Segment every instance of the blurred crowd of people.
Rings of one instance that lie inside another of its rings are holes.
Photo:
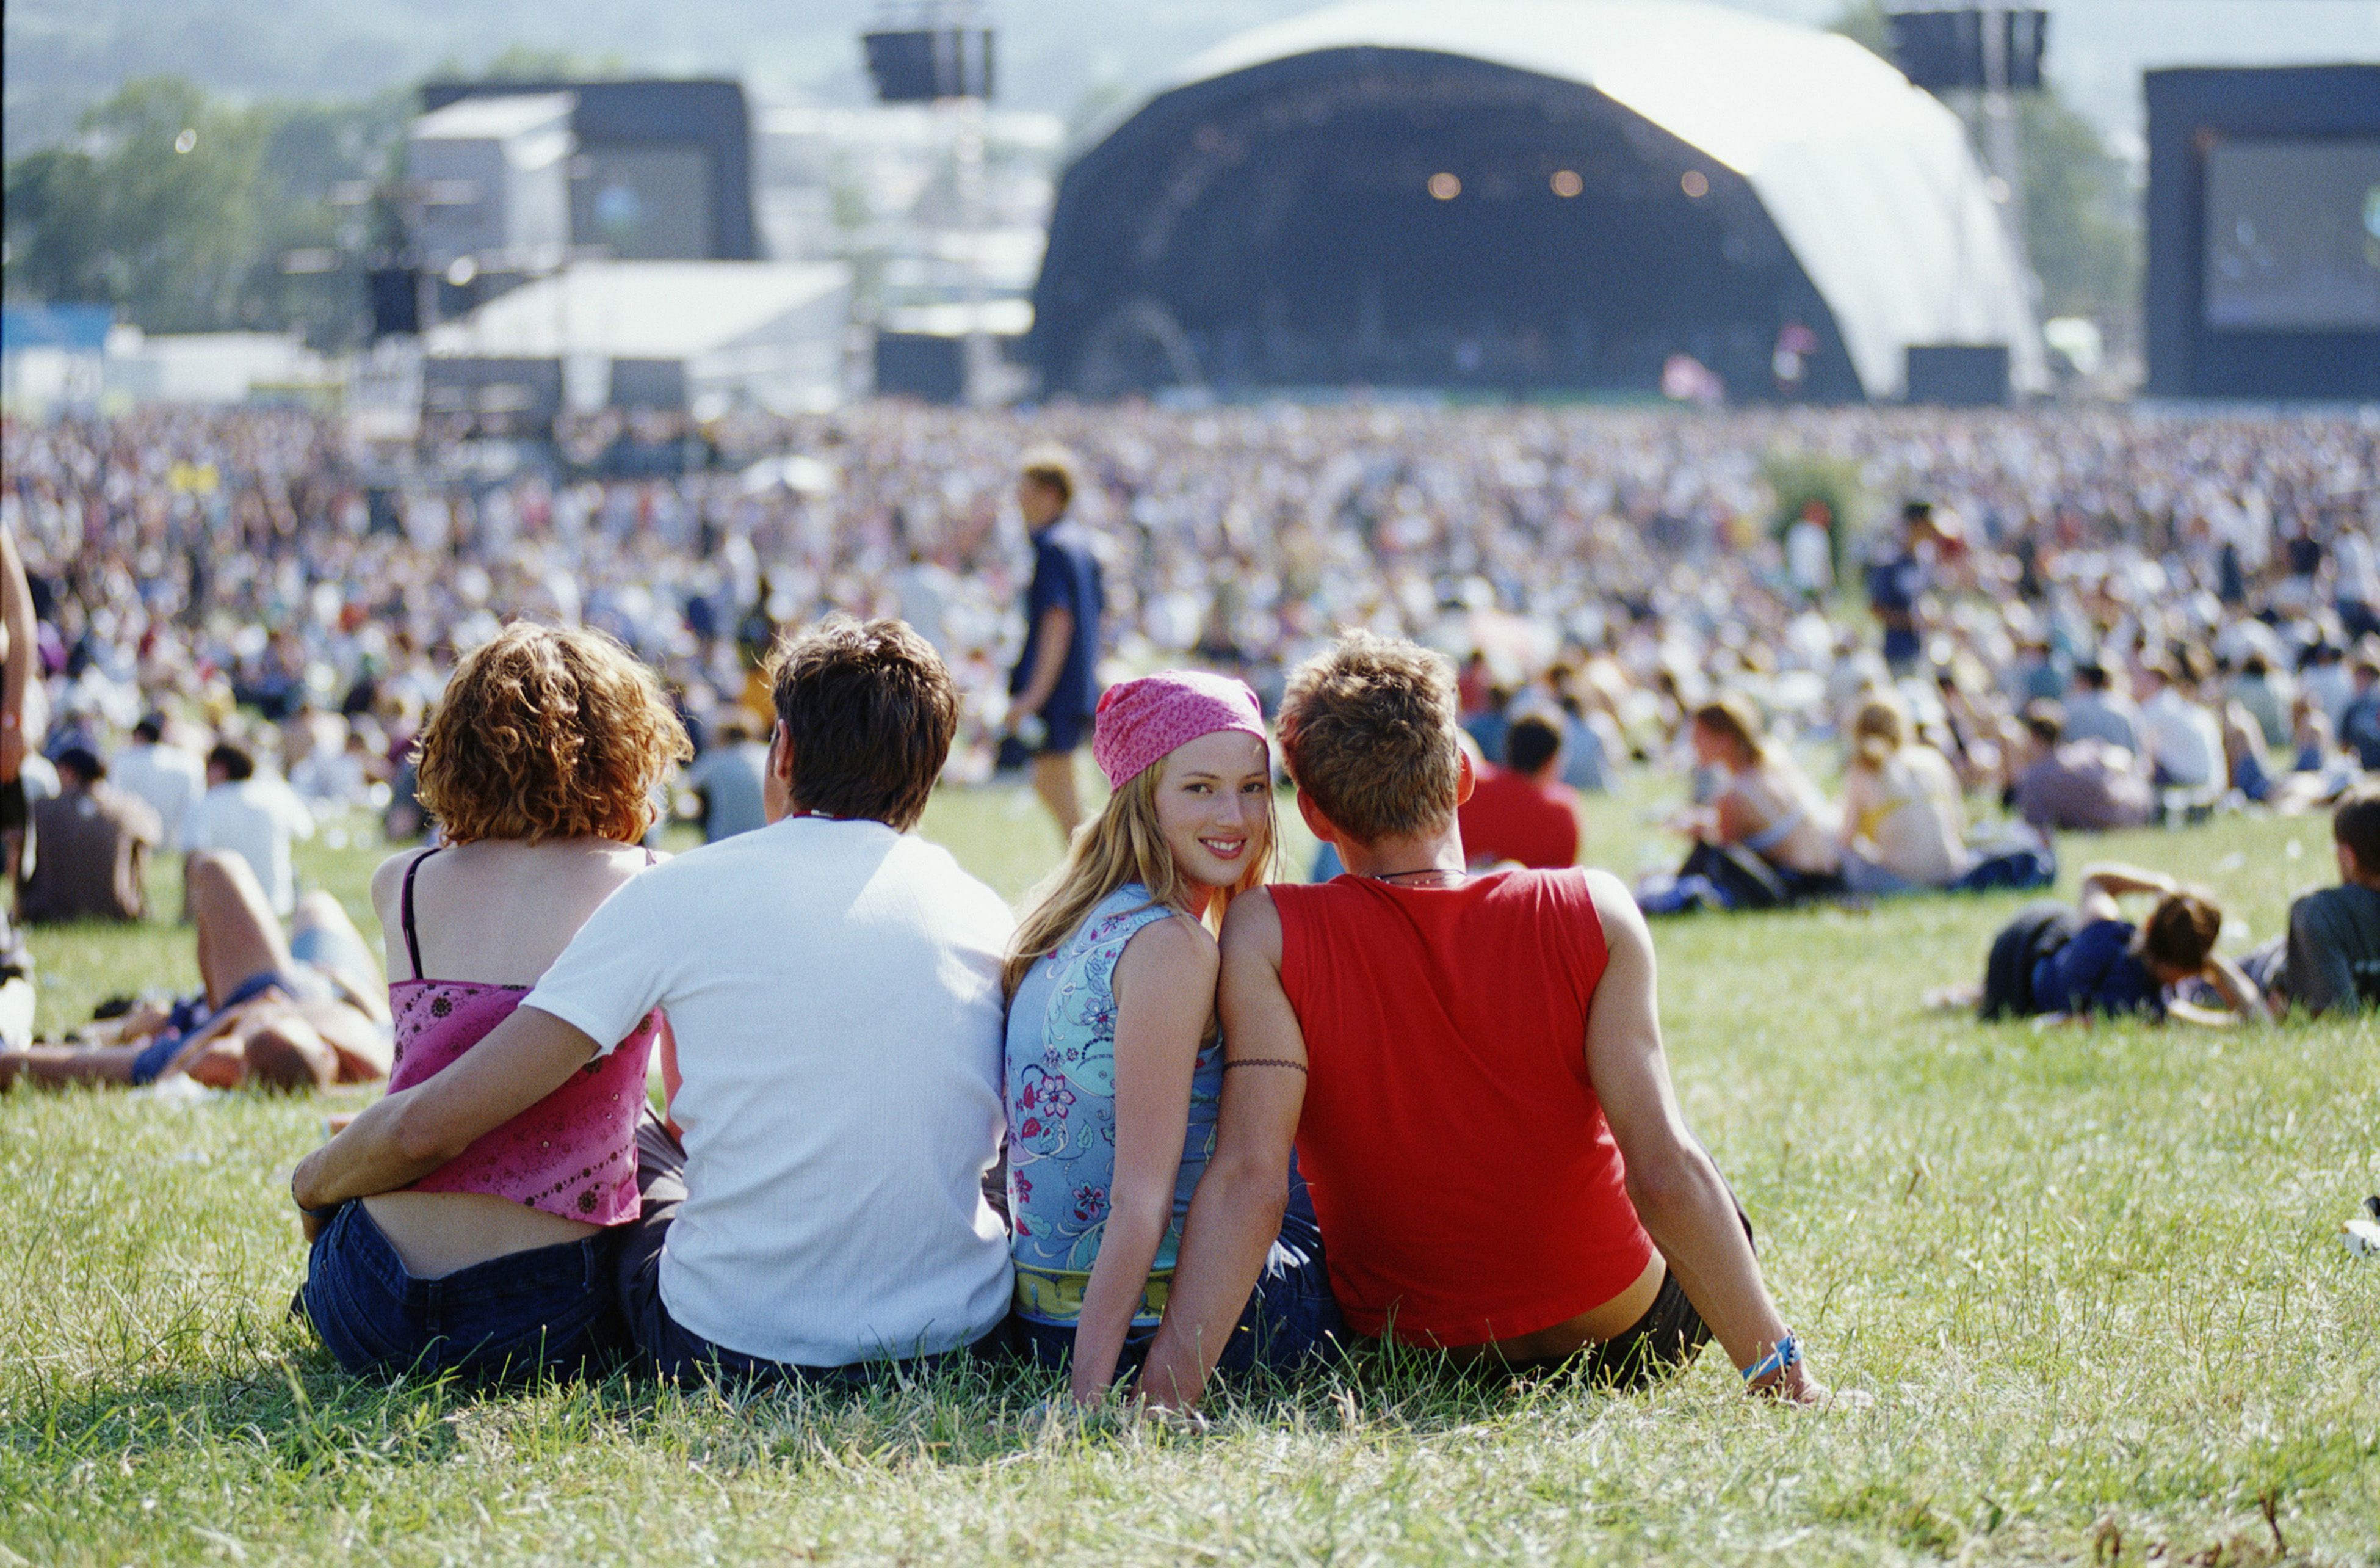
[[[1074,513],[1103,557],[1106,675],[1186,662],[1243,675],[1273,708],[1285,669],[1345,625],[1419,638],[1461,660],[1467,727],[1492,765],[1519,739],[1524,774],[1591,791],[1645,761],[1693,778],[1705,838],[1769,844],[1785,871],[1840,875],[1848,854],[1898,880],[1941,881],[1960,796],[1983,792],[2046,828],[2116,827],[2240,798],[2296,809],[2335,798],[2380,756],[2380,424],[2339,416],[2239,417],[2118,411],[1454,409],[1402,406],[944,410],[878,403],[795,420],[740,416],[702,432],[700,472],[583,481],[534,467],[490,480],[456,458],[395,471],[354,448],[337,420],[298,412],[149,409],[114,419],[6,423],[0,517],[19,541],[31,585],[51,720],[40,750],[95,761],[157,815],[158,843],[198,848],[209,790],[240,785],[284,838],[358,807],[385,813],[395,837],[418,832],[406,758],[457,655],[516,615],[603,628],[659,670],[702,751],[753,759],[769,720],[754,667],[779,631],[837,611],[905,617],[945,654],[968,704],[953,774],[978,779],[991,770],[1025,624],[1015,609],[1034,556],[1014,495],[1020,453],[1054,440],[1077,455]],[[747,820],[752,781],[711,757],[696,762],[697,808]],[[1844,485],[1779,518],[1779,462],[1829,464]],[[1815,741],[1849,764],[1840,803],[1791,774]],[[1889,821],[1904,801],[1931,801],[1932,831]]]

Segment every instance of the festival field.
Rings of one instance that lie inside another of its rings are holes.
[[[1832,1382],[1875,1394],[1874,1409],[1794,1412],[1749,1404],[1718,1355],[1653,1394],[1620,1399],[1558,1386],[1468,1387],[1373,1355],[1298,1391],[1245,1390],[1202,1436],[1046,1415],[1050,1385],[1008,1371],[868,1396],[782,1392],[738,1400],[613,1382],[502,1393],[346,1379],[287,1310],[303,1258],[284,1184],[331,1108],[364,1103],[223,1096],[181,1105],[117,1094],[12,1094],[0,1113],[0,1562],[2088,1562],[2380,1563],[2380,1265],[2349,1257],[2338,1231],[2380,1179],[2380,1034],[2370,1019],[2240,1036],[2170,1027],[1993,1028],[1918,1010],[1923,987],[1975,975],[1987,936],[2018,900],[1921,898],[1862,911],[1694,918],[1658,927],[1667,1039],[1686,1112],[1753,1214],[1778,1298]],[[2254,935],[2277,930],[2289,893],[2332,876],[2326,822],[2229,819],[2185,833],[2125,834],[2089,846],[2209,883]],[[79,1021],[103,994],[196,977],[186,930],[36,932],[46,1029]],[[1030,797],[996,788],[939,798],[925,830],[1012,896],[1055,851]],[[1641,798],[1597,802],[1589,857],[1632,877],[1654,852]],[[373,929],[361,892],[378,849],[313,847],[304,865]],[[2067,840],[2066,892],[2086,845]]]

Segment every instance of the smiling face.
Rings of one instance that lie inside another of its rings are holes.
[[[1198,737],[1173,750],[1161,762],[1154,800],[1159,829],[1178,869],[1188,881],[1211,889],[1236,886],[1269,848],[1270,770],[1265,744],[1255,736],[1237,731],[1220,731]]]

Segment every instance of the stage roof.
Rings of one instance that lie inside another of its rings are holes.
[[[1086,155],[1157,98],[1262,66],[1344,51],[1401,51],[1462,57],[1587,86],[1744,176],[1834,316],[1868,396],[1900,394],[1909,344],[2008,342],[2014,382],[2023,388],[2043,384],[2045,366],[2022,272],[1959,120],[1947,107],[1852,39],[1697,0],[1355,0],[1245,32],[1185,63],[1172,78],[1102,121],[1074,150]]]

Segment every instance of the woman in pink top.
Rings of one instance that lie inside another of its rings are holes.
[[[441,825],[442,845],[393,857],[376,874],[372,892],[385,936],[395,1036],[392,1094],[436,1076],[506,1018],[598,906],[652,860],[639,844],[650,823],[652,788],[688,750],[684,732],[648,670],[600,635],[516,624],[463,659],[419,746],[419,798]],[[635,1131],[645,1108],[648,1058],[663,1027],[655,1014],[628,1040],[409,1188],[305,1212],[311,1250],[303,1303],[323,1342],[347,1370],[443,1370],[485,1375],[570,1368],[617,1336],[612,1256],[621,1227],[638,1217]],[[299,1168],[335,1166],[343,1150],[335,1137]]]

